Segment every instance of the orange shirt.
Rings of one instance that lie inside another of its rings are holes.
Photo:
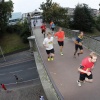
[[[65,34],[64,31],[59,31],[55,33],[54,36],[56,36],[58,41],[64,41]]]

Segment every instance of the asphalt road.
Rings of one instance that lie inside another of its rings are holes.
[[[36,84],[40,84],[39,76],[37,70],[35,62],[34,57],[31,53],[30,55],[30,52],[26,51],[18,53],[17,53],[10,56],[7,56],[6,59],[8,61],[1,63],[0,64],[0,83],[2,83],[6,85],[8,89],[9,88],[16,87],[24,85],[33,84],[31,85]],[[16,84],[16,80],[14,76],[14,74],[18,76],[19,80],[18,84]]]

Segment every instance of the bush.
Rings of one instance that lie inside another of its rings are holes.
[[[18,23],[15,25],[13,25],[7,26],[7,32],[10,33],[16,33],[20,35],[22,39],[23,42],[26,43],[28,42],[27,37],[29,37],[31,33],[30,34],[29,26],[26,20],[25,19],[24,23]]]

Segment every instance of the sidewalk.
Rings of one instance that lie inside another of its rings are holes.
[[[42,44],[43,40],[44,39],[42,34],[40,28],[36,28],[34,31],[34,33],[36,37],[37,42],[42,56],[45,64],[49,71],[57,87],[63,96],[64,98],[64,100],[95,100],[99,100],[100,96],[100,82],[99,78],[100,74],[100,67],[99,69],[100,62],[100,58],[98,55],[98,60],[96,64],[95,68],[93,72],[94,77],[93,75],[94,82],[92,83],[85,83],[81,86],[83,87],[78,87],[77,83],[75,82],[78,80],[79,74],[77,70],[80,64],[82,59],[88,55],[89,55],[90,51],[89,50],[84,48],[84,54],[79,57],[75,58],[73,58],[74,48],[74,42],[67,38],[65,39],[65,43],[63,51],[64,55],[62,57],[60,54],[59,47],[55,38],[54,45],[55,53],[55,57],[54,61],[50,61],[50,62],[47,61],[47,57],[45,49]],[[47,27],[47,32],[50,31]]]

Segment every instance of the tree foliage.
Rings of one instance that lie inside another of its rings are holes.
[[[6,2],[2,1],[4,2],[0,2],[0,35],[4,34],[3,33],[6,29],[7,24],[9,19],[11,16],[11,12],[13,12],[13,2],[10,0]]]
[[[68,22],[67,9],[62,7],[58,4],[56,2],[52,2],[52,0],[47,0],[46,3],[42,2],[41,6],[40,4],[40,9],[44,11],[43,12],[44,21],[48,22],[53,21],[57,24],[58,24],[64,27],[68,27]]]
[[[100,15],[99,15],[96,20],[95,23],[96,27],[100,32]]]
[[[74,14],[73,27],[75,29],[81,30],[84,31],[91,32],[94,25],[94,21],[89,7],[87,6],[89,5],[83,4],[78,4],[75,9]]]

